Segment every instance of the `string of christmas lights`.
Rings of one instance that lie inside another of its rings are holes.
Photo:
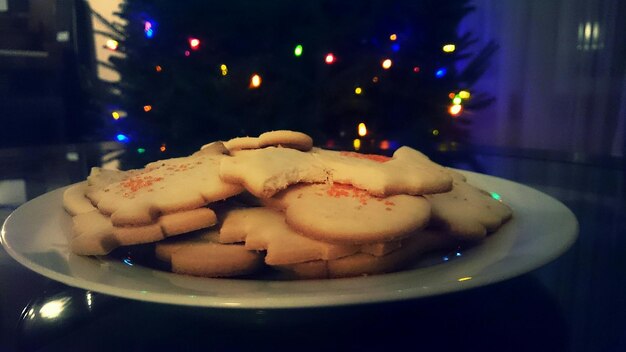
[[[471,97],[469,90],[461,90],[456,93],[452,91],[449,95],[451,102],[446,111],[456,120],[464,111],[463,103]],[[359,151],[362,146],[362,139],[368,136],[369,132],[365,123],[361,121],[357,127],[357,138],[353,139],[353,149]],[[188,50],[183,50],[184,56],[190,57],[192,52],[202,50],[202,40],[194,36],[187,37]],[[150,40],[155,37],[156,23],[152,20],[143,20],[143,29],[146,39]],[[259,89],[264,81],[259,73],[253,71],[249,80],[248,89]],[[121,47],[121,42],[110,37],[105,43],[105,48],[112,51],[118,51]],[[323,62],[327,65],[335,65],[338,61],[338,56],[333,52],[328,52],[323,58]],[[391,47],[392,51],[396,52],[400,50],[399,37],[397,33],[391,33],[388,38],[392,42]],[[395,66],[392,58],[386,57],[380,60],[380,67],[385,71],[390,70]],[[445,67],[436,67],[433,71],[434,77],[438,79],[445,78],[449,70]],[[127,112],[116,109],[110,112],[113,120],[117,121],[127,117]],[[293,52],[294,58],[301,58],[304,54],[304,46],[301,42],[294,46]],[[444,43],[441,48],[444,54],[454,53],[457,49],[455,43]],[[382,139],[378,146],[382,150],[387,150],[393,147],[394,143],[388,140]],[[115,136],[116,140],[123,143],[129,143],[130,137],[122,132],[118,132]],[[228,76],[229,68],[225,62],[219,66],[219,73],[224,77]],[[359,85],[354,85],[354,92],[355,96],[363,96],[364,88]],[[419,74],[422,70],[420,66],[410,66],[410,73]],[[147,104],[143,106],[143,112],[148,113],[153,110],[153,104]],[[378,84],[381,78],[376,74],[371,80],[372,84]],[[154,65],[155,73],[161,73],[164,68],[160,65]],[[432,135],[437,137],[440,133],[439,129],[432,129]],[[167,148],[165,142],[159,148],[160,152],[165,152]],[[146,152],[146,148],[138,147],[137,153],[142,154]]]

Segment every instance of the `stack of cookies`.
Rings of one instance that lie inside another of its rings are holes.
[[[191,156],[154,162],[139,170],[115,171],[94,168],[86,182],[69,187],[64,195],[64,207],[73,218],[73,231],[69,241],[71,250],[79,255],[104,255],[121,246],[154,243],[156,258],[169,263],[173,272],[206,277],[227,277],[253,274],[272,267],[294,278],[332,278],[383,273],[398,270],[414,261],[423,253],[439,249],[453,248],[462,243],[477,243],[512,216],[510,208],[487,193],[467,183],[463,175],[434,163],[421,153],[409,147],[401,147],[390,157],[316,148],[308,135],[292,131],[271,131],[256,137],[243,137],[207,144]]]

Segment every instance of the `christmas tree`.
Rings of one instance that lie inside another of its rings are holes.
[[[427,151],[462,144],[467,141],[468,112],[489,103],[491,99],[471,91],[472,86],[482,75],[496,46],[493,42],[472,52],[473,39],[471,33],[458,33],[459,22],[473,9],[468,0],[327,1],[260,1],[243,0],[226,2],[146,0],[125,0],[118,14],[120,23],[109,23],[114,49],[125,53],[124,58],[110,58],[110,65],[120,73],[121,81],[109,87],[109,94],[103,94],[108,110],[103,113],[109,121],[108,135],[129,144],[139,162],[187,153],[207,142],[279,129],[292,129],[309,133],[321,146],[351,148],[363,151],[391,151],[399,145],[411,145]]]

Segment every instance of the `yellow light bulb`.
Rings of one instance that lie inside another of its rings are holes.
[[[391,34],[389,38],[392,42],[393,41],[397,40],[397,35],[395,34]]]
[[[471,95],[469,91],[463,90],[458,93],[458,94],[460,98],[465,99],[469,99]]]
[[[360,122],[357,129],[358,135],[361,137],[365,137],[363,136],[367,135],[367,128],[365,124],[366,123]]]
[[[449,113],[453,116],[458,116],[462,111],[462,105],[453,105],[449,107]]]
[[[257,74],[255,74],[251,77],[250,84],[250,88],[257,88],[261,86],[262,80],[261,76]]]
[[[448,44],[444,45],[443,48],[442,48],[444,52],[449,53],[454,52],[456,50],[456,46],[453,44]]]
[[[382,62],[382,66],[384,69],[388,69],[391,68],[392,64],[392,60],[388,59],[386,59]]]
[[[119,43],[119,42],[113,39],[108,39],[105,44],[106,48],[111,49],[109,50],[114,50],[114,51],[118,49]]]
[[[361,145],[361,140],[359,139],[354,139],[353,141],[353,145],[354,149],[358,151],[360,149]]]
[[[356,87],[355,90],[355,94],[359,95],[362,94],[362,88],[360,87]]]

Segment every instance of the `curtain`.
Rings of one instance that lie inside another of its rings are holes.
[[[595,155],[624,157],[625,151],[624,137],[626,113],[626,77],[625,73],[626,55],[626,2],[618,0],[474,0],[473,5],[477,8],[462,24],[460,31],[473,33],[478,39],[477,47],[493,39],[499,44],[500,48],[493,58],[490,68],[474,88],[474,92],[485,92],[497,98],[490,107],[467,114],[472,121],[472,143],[478,145],[547,150]]]

